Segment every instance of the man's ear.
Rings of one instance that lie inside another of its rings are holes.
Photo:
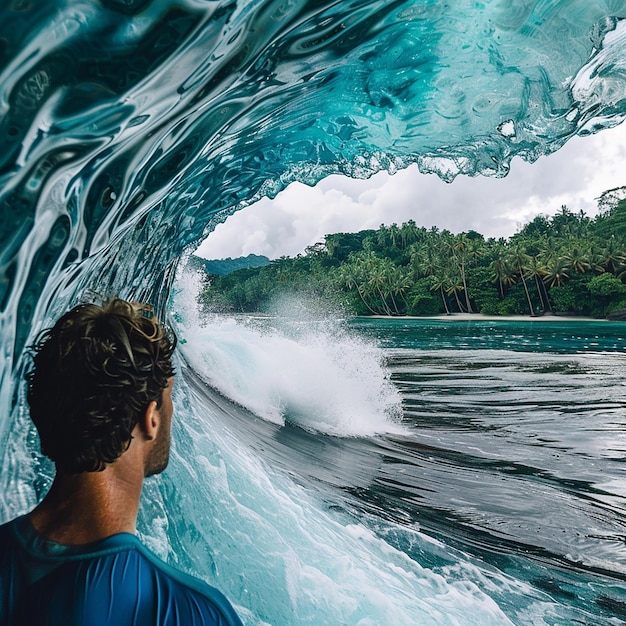
[[[156,438],[161,422],[161,417],[157,407],[157,401],[151,401],[148,406],[140,422],[141,428],[147,440],[152,440]]]

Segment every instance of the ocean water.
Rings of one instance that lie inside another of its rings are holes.
[[[273,319],[199,320],[184,286],[172,293],[180,262],[225,217],[263,195],[273,196],[294,179],[311,184],[334,172],[361,178],[383,169],[393,173],[411,162],[450,181],[458,174],[503,176],[515,155],[530,161],[558,149],[570,138],[620,124],[626,115],[626,0],[489,0],[460,3],[426,0],[6,0],[0,12],[0,522],[28,510],[47,489],[52,469],[41,456],[24,404],[24,352],[38,331],[75,302],[113,294],[152,302],[163,317],[179,325],[182,339],[176,395],[179,417],[172,471],[147,486],[140,523],[145,540],[168,560],[213,582],[231,597],[249,624],[619,623],[623,618],[620,395],[621,338],[604,336],[611,325],[588,335],[528,335],[520,328],[478,327],[455,337],[446,326],[410,330],[376,321],[375,328],[282,312]],[[410,343],[423,333],[428,345]],[[435,426],[450,423],[445,437]]]
[[[163,510],[164,536],[152,546],[178,565],[206,575],[208,563],[226,592],[237,600],[249,624],[626,624],[626,389],[622,375],[626,354],[626,327],[619,322],[495,321],[344,319],[289,302],[270,316],[200,317],[193,313],[193,297],[178,299],[179,327],[184,386],[176,391],[178,417],[174,461],[157,490],[168,503],[177,502],[178,516]],[[184,497],[183,483],[194,481],[193,496]],[[155,517],[151,504],[144,521],[152,530]]]

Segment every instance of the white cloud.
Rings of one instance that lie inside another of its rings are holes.
[[[574,137],[559,151],[532,164],[514,158],[509,176],[503,179],[459,177],[449,185],[433,175],[421,175],[414,165],[392,176],[382,172],[367,180],[356,180],[333,175],[312,188],[299,183],[292,184],[273,200],[265,198],[230,217],[214,231],[198,250],[198,254],[210,258],[236,257],[253,253],[275,258],[282,255],[294,256],[329,233],[356,231],[394,222],[399,224],[412,218],[420,226],[445,228],[457,232],[473,229],[487,236],[510,236],[522,225],[541,213],[554,214],[564,203],[573,211],[583,210],[592,217],[596,211],[596,198],[605,190],[626,184],[622,168],[626,157],[626,124],[585,138]]]

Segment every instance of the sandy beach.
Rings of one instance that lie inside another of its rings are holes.
[[[509,321],[550,322],[582,322],[586,321],[601,322],[609,322],[604,318],[596,318],[581,316],[563,316],[551,314],[545,314],[541,316],[515,315],[504,316],[490,315],[486,315],[479,313],[452,313],[448,315],[447,314],[428,316],[385,316],[379,315],[363,316],[366,320],[367,318],[388,319],[439,319],[449,321]]]

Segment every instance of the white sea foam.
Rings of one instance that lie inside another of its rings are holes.
[[[197,280],[185,273],[179,284],[183,288],[176,298],[176,309],[180,326],[179,331],[184,341],[180,349],[195,371],[220,392],[264,419],[278,424],[291,423],[310,431],[321,432],[338,436],[362,436],[402,430],[398,419],[401,414],[399,394],[390,381],[381,350],[373,343],[350,333],[341,319],[321,318],[319,313],[287,299],[275,306],[275,315],[268,317],[226,317],[214,315],[201,320],[196,307]]]
[[[176,497],[176,516],[170,530],[172,540],[184,547],[175,564],[199,573],[234,599],[245,624],[284,626],[295,624],[341,624],[359,626],[430,626],[478,624],[498,626],[511,623],[495,601],[464,576],[445,578],[440,572],[423,566],[385,541],[366,526],[331,514],[314,496],[260,459],[228,430],[220,427],[222,416],[209,412],[199,396],[189,392],[183,378],[175,389],[180,418],[175,421],[172,463],[161,490],[165,499]],[[414,543],[425,547],[433,542],[415,530],[404,528]],[[244,607],[254,607],[254,614]]]
[[[376,518],[350,516],[329,509],[322,485],[319,495],[292,481],[291,476],[264,458],[232,429],[225,427],[230,416],[208,400],[181,376],[173,392],[177,408],[170,468],[144,502],[145,513],[141,518],[149,534],[159,498],[173,507],[168,532],[169,545],[158,551],[179,567],[201,575],[233,599],[246,624],[255,626],[305,624],[343,624],[353,626],[497,625],[510,624],[511,603],[531,617],[526,623],[543,623],[541,615],[550,615],[552,605],[546,594],[533,589],[422,534],[414,525],[404,526]],[[345,353],[348,364],[374,362],[377,367],[361,368],[377,375],[354,375],[345,382],[355,393],[368,385],[385,390],[389,382],[375,345],[357,342],[339,324],[325,325],[312,317],[282,315],[271,320],[217,318],[204,325],[196,315],[193,281],[187,279],[175,302],[184,358],[217,387],[231,385],[228,395],[243,403],[248,393],[259,405],[258,412],[282,406],[261,389],[268,384],[277,394],[309,377],[312,385],[327,384],[326,367],[336,376],[346,375],[337,364]],[[395,424],[383,411],[376,415],[375,427]],[[303,352],[305,361],[317,360],[322,372],[288,354]],[[322,392],[309,395],[309,404],[326,406]],[[314,412],[309,412],[306,428],[314,428]],[[158,522],[154,535],[161,541]],[[406,552],[400,546],[412,546]]]

